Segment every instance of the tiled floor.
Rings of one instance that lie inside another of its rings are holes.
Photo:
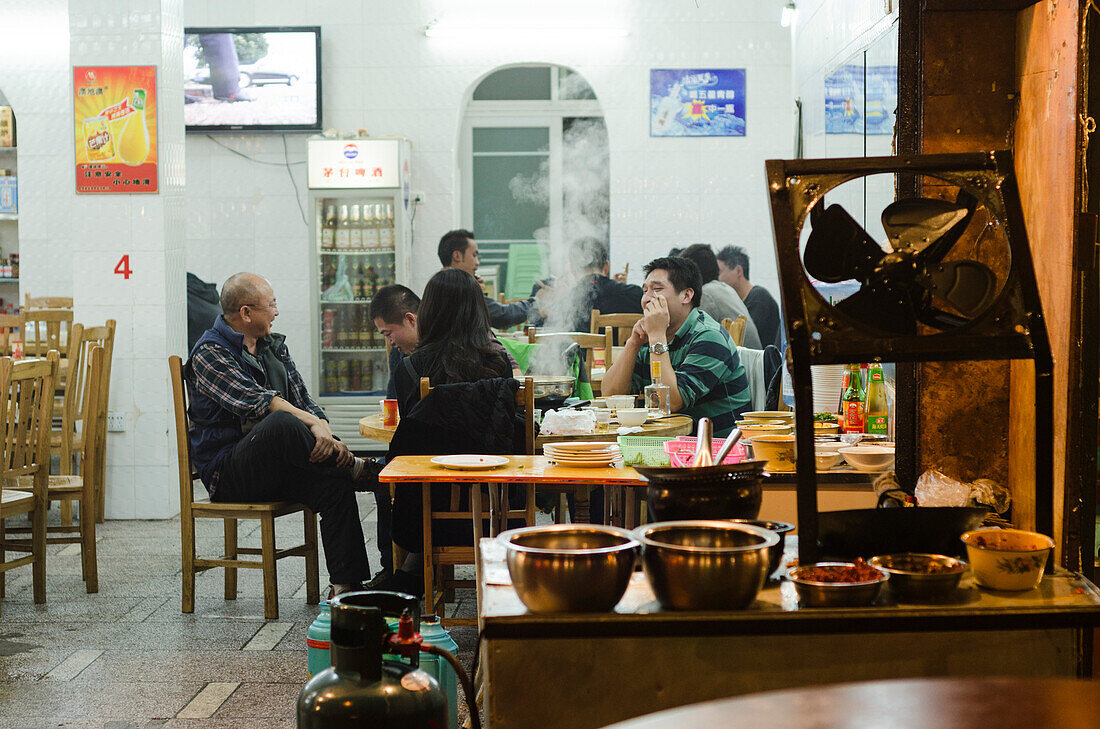
[[[239,570],[238,599],[224,600],[221,569],[199,574],[195,613],[181,613],[179,518],[165,521],[109,521],[98,529],[99,594],[86,595],[80,573],[79,553],[75,545],[52,546],[47,561],[48,580],[46,605],[32,604],[30,567],[9,572],[0,614],[0,729],[71,727],[103,729],[183,728],[278,729],[295,726],[296,697],[307,679],[305,633],[320,609],[305,603],[303,560],[292,558],[279,561],[280,616],[276,622],[264,620],[260,570]],[[372,569],[377,568],[373,495],[360,494],[359,503]],[[199,553],[221,554],[221,522],[199,520]],[[301,519],[288,517],[277,521],[277,544],[292,544],[301,539]],[[452,628],[451,634],[461,648],[460,659],[469,667],[476,638],[476,628]],[[241,522],[241,545],[259,546],[258,522]],[[455,614],[472,615],[475,609],[472,591],[460,591]],[[323,555],[320,564],[322,589],[328,584]]]

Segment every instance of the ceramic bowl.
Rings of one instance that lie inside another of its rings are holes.
[[[645,408],[622,408],[617,410],[617,415],[620,425],[630,427],[639,426],[646,422],[649,415],[649,410]]]
[[[816,471],[826,471],[837,465],[841,459],[840,452],[818,449],[815,452]]]
[[[635,401],[635,396],[631,395],[615,395],[605,397],[606,406],[614,410],[622,409],[633,408]]]
[[[743,425],[738,426],[742,433],[742,437],[751,438],[760,435],[787,435],[792,433],[792,426],[789,424],[770,424],[749,422]]]
[[[743,413],[742,418],[744,420],[759,422],[764,422],[772,420],[783,420],[784,422],[793,423],[794,419],[794,410],[790,411],[755,411]]]
[[[814,421],[814,435],[829,434],[835,434],[839,433],[839,423],[836,421]]]
[[[744,419],[736,421],[736,423],[739,428],[749,425],[790,425],[790,421],[782,419],[762,420],[751,420]]]
[[[978,584],[991,589],[1009,591],[1024,591],[1036,588],[1042,579],[1047,561],[1054,544],[1051,538],[1036,532],[1011,529],[980,529],[963,533],[960,537],[966,546],[971,569]]]
[[[839,448],[838,452],[843,455],[845,460],[857,470],[863,472],[881,472],[893,467],[895,454],[893,446],[850,446]]]
[[[762,459],[767,461],[766,470],[770,472],[793,472],[795,468],[795,437],[791,435],[780,435],[767,434],[756,436],[750,439],[755,459]]]

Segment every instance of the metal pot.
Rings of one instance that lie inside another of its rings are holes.
[[[691,519],[755,519],[759,514],[762,498],[762,486],[766,478],[763,473],[766,460],[754,460],[731,464],[724,464],[702,468],[654,467],[635,466],[636,470],[648,480],[647,500],[657,521],[669,521]]]
[[[528,375],[533,381],[533,392],[536,408],[543,410],[559,408],[567,398],[573,394],[576,380],[573,376]],[[522,383],[526,377],[517,378]]]
[[[754,601],[767,576],[769,548],[778,543],[778,537],[774,532],[750,525],[721,521],[677,521],[645,525],[635,530],[635,535],[642,541],[644,569],[656,596],[664,609],[687,610],[744,609]]]

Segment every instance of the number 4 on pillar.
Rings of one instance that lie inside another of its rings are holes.
[[[125,280],[128,280],[133,272],[130,267],[130,256],[127,254],[121,257],[114,269],[114,273],[123,276]]]

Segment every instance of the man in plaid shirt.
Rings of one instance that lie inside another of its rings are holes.
[[[320,530],[330,578],[335,593],[356,589],[371,576],[354,492],[377,487],[378,464],[355,457],[334,435],[321,407],[311,398],[285,344],[285,337],[270,330],[278,310],[272,286],[263,278],[252,273],[238,273],[222,286],[221,303],[223,313],[196,343],[185,369],[189,388],[192,458],[213,502],[287,501],[301,503],[320,515]]]

